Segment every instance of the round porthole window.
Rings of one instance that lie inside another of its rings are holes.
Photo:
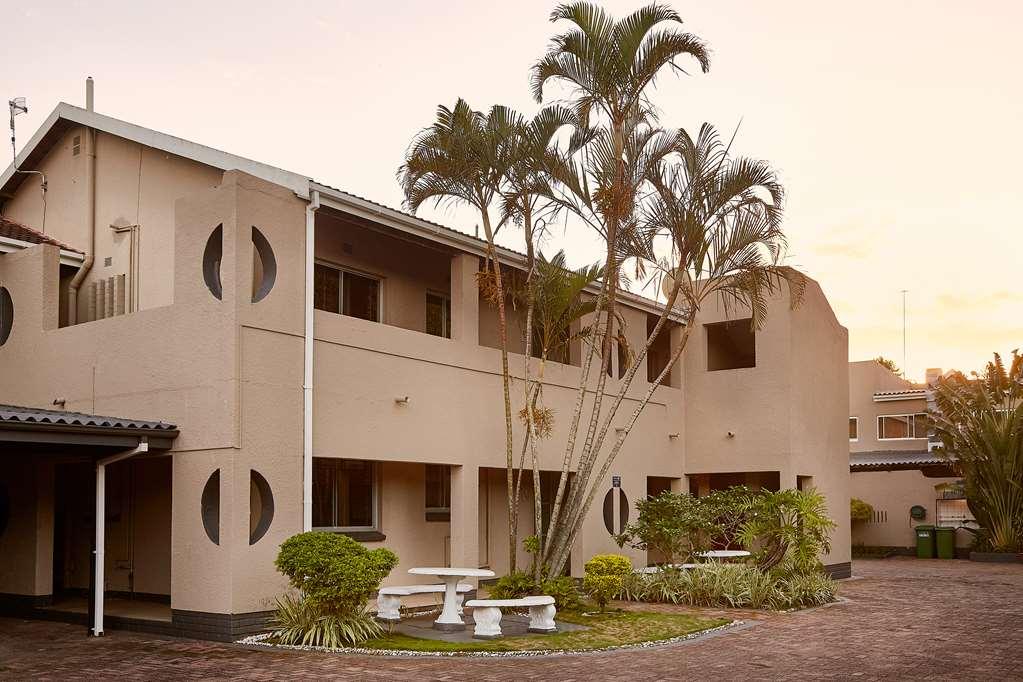
[[[259,541],[268,531],[274,516],[274,504],[272,492],[268,483],[262,475],[254,470],[250,470],[250,535],[249,544],[252,545]]]
[[[201,516],[204,529],[208,537],[214,544],[219,545],[220,501],[220,470],[218,469],[210,475],[203,489],[201,500]]]
[[[222,287],[220,269],[223,251],[223,225],[218,225],[209,236],[204,250],[202,267],[205,284],[216,299],[222,300]]]
[[[258,302],[269,294],[275,283],[277,266],[274,254],[269,242],[266,238],[254,225],[252,231],[252,240],[254,248],[253,263],[253,284],[252,303]]]
[[[4,287],[0,287],[0,346],[4,345],[9,338],[13,324],[14,310],[13,301],[8,290]]]
[[[603,501],[603,519],[605,527],[611,535],[616,535],[623,532],[628,522],[629,514],[629,501],[624,491],[618,487],[612,487],[607,492]],[[614,513],[614,498],[616,494],[619,496],[618,525],[617,530],[615,526],[616,519]]]

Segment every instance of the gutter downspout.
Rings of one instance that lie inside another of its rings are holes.
[[[303,532],[312,530],[313,444],[313,391],[314,315],[314,274],[315,252],[315,213],[320,207],[320,193],[314,190],[310,192],[310,199],[306,211],[305,256],[305,303],[303,401]]]
[[[93,598],[94,602],[92,635],[98,637],[103,635],[105,578],[105,471],[106,465],[132,457],[149,451],[147,440],[143,439],[136,448],[97,460],[96,466],[95,512],[94,589]]]
[[[96,155],[95,150],[96,134],[94,128],[87,128],[86,134],[87,146],[86,174],[87,178],[87,218],[90,234],[91,246],[85,257],[83,263],[70,282],[68,294],[68,327],[77,324],[78,296],[79,289],[85,278],[93,266],[96,247],[96,213],[95,209],[96,197]],[[86,103],[88,111],[94,111],[93,79],[89,77],[86,82]]]

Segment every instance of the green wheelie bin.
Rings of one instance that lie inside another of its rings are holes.
[[[918,525],[915,527],[917,554],[917,558],[933,558],[935,555],[935,527],[932,525]]]
[[[956,532],[954,528],[948,527],[938,527],[934,528],[936,553],[938,559],[955,559],[955,550]],[[919,545],[918,547],[918,555],[919,553]]]

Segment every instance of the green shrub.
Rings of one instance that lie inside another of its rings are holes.
[[[539,594],[554,597],[557,611],[575,611],[580,609],[582,605],[581,595],[574,579],[566,576],[545,579],[540,585]]]
[[[783,577],[780,572],[765,573],[750,565],[710,563],[688,570],[668,569],[651,574],[635,574],[626,578],[621,597],[629,600],[730,608],[777,609],[818,605],[833,601],[836,589],[833,581],[821,572],[793,573]]]
[[[313,531],[295,535],[283,542],[275,562],[276,569],[289,578],[290,583],[306,597],[320,604],[330,612],[341,613],[361,612],[368,601],[379,588],[381,582],[398,563],[398,558],[392,551],[383,548],[370,550],[349,537],[333,533]]]
[[[864,522],[868,521],[872,518],[874,511],[873,507],[868,503],[857,498],[850,498],[850,513],[852,522]]]
[[[276,605],[274,636],[278,642],[288,644],[308,644],[331,647],[357,643],[377,636],[383,631],[366,610],[368,601],[379,588],[381,582],[398,563],[397,555],[386,549],[369,550],[349,537],[327,532],[306,532],[291,537],[282,544],[275,562],[276,569],[289,578],[290,584],[300,592],[299,596],[286,595],[278,599]]]
[[[538,584],[531,574],[524,571],[517,571],[500,578],[488,590],[489,598],[496,599],[514,599],[534,595],[554,596],[556,609],[560,611],[569,611],[578,610],[581,606],[581,596],[574,580],[566,576],[545,579]]]
[[[537,585],[532,575],[524,571],[515,571],[498,579],[495,583],[488,588],[488,594],[490,599],[515,599],[536,594]]]
[[[383,635],[383,627],[366,611],[343,614],[326,613],[317,602],[307,598],[285,595],[276,600],[276,609],[273,617],[274,639],[279,644],[319,646],[333,648],[357,644]]]
[[[603,554],[592,557],[585,565],[585,573],[583,581],[583,588],[597,603],[602,612],[609,600],[622,593],[626,577],[632,574],[632,568],[631,561],[625,556],[613,554]]]

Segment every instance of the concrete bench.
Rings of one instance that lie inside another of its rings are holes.
[[[401,598],[408,595],[435,593],[443,595],[446,588],[446,584],[431,584],[429,585],[414,585],[383,587],[379,589],[377,600],[377,619],[392,622],[400,621]],[[462,602],[465,594],[473,589],[472,584],[461,583],[457,584],[457,593],[458,613],[462,614]]]
[[[515,599],[476,599],[468,601],[465,605],[473,609],[472,615],[475,622],[474,638],[483,639],[492,639],[500,637],[502,633],[500,625],[502,614],[501,608],[528,607],[530,620],[528,631],[535,633],[548,633],[556,632],[554,597],[548,596],[528,596]]]

